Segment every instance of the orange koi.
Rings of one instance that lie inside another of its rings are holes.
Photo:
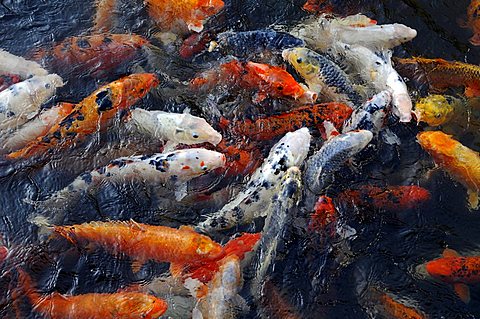
[[[341,193],[338,198],[339,202],[349,203],[355,206],[381,209],[393,211],[400,211],[414,208],[423,203],[430,200],[431,196],[430,192],[424,188],[415,185],[407,186],[394,186],[380,187],[368,185],[363,185],[356,189],[347,190]]]
[[[470,43],[476,46],[480,46],[480,0],[472,0],[468,8],[467,9],[467,13],[468,19],[467,23],[474,33],[474,34],[470,39]]]
[[[140,268],[142,264],[150,260],[158,262],[169,262],[181,264],[199,264],[216,260],[223,255],[223,247],[208,237],[195,232],[192,227],[182,226],[178,229],[162,226],[156,226],[137,223],[133,221],[126,221],[122,222],[94,222],[68,226],[53,226],[53,232],[65,238],[72,243],[76,245],[92,244],[102,248],[114,254],[122,253],[131,257],[134,261],[133,269]]]
[[[207,44],[213,39],[213,35],[208,32],[204,32],[198,33],[193,34],[184,40],[180,48],[179,47],[179,52],[180,56],[184,59],[189,59],[205,50],[207,48]]]
[[[219,70],[210,70],[203,73],[191,82],[191,86],[193,90],[204,92],[208,92],[219,85],[223,85],[227,87],[234,87],[256,91],[256,96],[253,101],[260,102],[264,100],[268,97],[275,98],[290,98],[299,99],[307,104],[313,102],[317,99],[317,94],[308,90],[300,84],[283,68],[276,66],[251,62],[243,63],[237,60],[233,60],[219,66]]]
[[[440,131],[426,131],[418,134],[417,139],[422,148],[432,156],[436,164],[448,172],[450,176],[462,184],[467,188],[471,208],[477,209],[479,205],[480,181],[480,157],[479,153],[474,151],[463,145],[446,134]]]
[[[92,30],[92,31],[97,32],[109,32],[112,28],[112,15],[115,11],[116,7],[116,0],[96,0],[96,12],[94,20],[94,24]]]
[[[55,292],[47,296],[44,296],[35,291],[32,280],[28,274],[19,269],[19,278],[22,286],[21,288],[30,301],[33,306],[34,310],[51,319],[155,319],[162,315],[168,308],[167,302],[152,295],[135,292],[103,293],[91,293],[80,295],[65,295]]]
[[[460,298],[467,304],[470,300],[470,294],[467,284],[476,284],[480,283],[480,256],[461,257],[455,250],[449,249],[445,249],[442,257],[426,263],[425,268],[429,275],[436,279],[453,285],[455,291]]]
[[[259,149],[256,148],[249,145],[245,147],[233,145],[222,140],[217,146],[216,149],[217,150],[225,155],[227,159],[225,167],[222,171],[228,176],[249,175],[259,167],[263,161],[263,157]]]
[[[389,318],[406,319],[425,319],[426,317],[424,314],[413,308],[405,305],[395,300],[389,295],[374,288],[369,288],[369,294],[376,304],[375,307],[381,314]]]
[[[124,77],[100,88],[75,106],[72,112],[55,125],[51,127],[48,133],[38,138],[21,149],[6,156],[10,159],[17,159],[28,158],[46,151],[51,151],[56,148],[64,148],[82,140],[99,129],[102,130],[106,129],[109,122],[114,117],[122,110],[126,110],[137,102],[147,94],[151,88],[157,86],[159,82],[155,75],[146,73],[144,74],[135,74]]]
[[[220,259],[201,265],[190,265],[186,266],[182,264],[172,263],[170,267],[170,271],[174,277],[180,277],[184,280],[188,278],[196,279],[205,284],[209,283],[218,271],[224,259],[235,255],[239,260],[243,260],[246,254],[254,249],[254,247],[261,237],[261,233],[243,233],[242,235],[229,241],[223,248],[223,252]]]
[[[138,49],[149,43],[146,39],[138,35],[132,34],[101,34],[97,35],[72,37],[67,38],[60,42],[54,44],[50,47],[40,49],[33,53],[32,59],[39,62],[51,71],[67,77],[73,75],[82,75],[87,73],[94,77],[100,77],[106,73],[120,65],[128,62],[134,59],[137,55],[139,51]]]
[[[465,95],[468,97],[476,97],[480,96],[480,66],[454,61],[447,61],[443,59],[430,59],[415,57],[405,59],[395,58],[396,68],[400,75],[428,85],[431,89],[442,92],[447,88],[465,86]]]
[[[246,119],[237,121],[232,123],[225,118],[221,118],[220,125],[224,130],[228,131],[236,136],[247,137],[254,140],[270,140],[287,133],[295,131],[303,127],[318,127],[323,128],[322,122],[326,121],[330,121],[337,129],[341,129],[345,120],[349,118],[352,113],[352,109],[347,105],[342,103],[332,102],[297,108],[292,111],[285,113],[252,120]]]
[[[311,219],[308,228],[311,231],[313,231],[327,234],[329,237],[333,237],[336,231],[336,224],[338,216],[338,213],[335,207],[331,198],[323,195],[324,196],[320,196],[314,207],[314,212],[311,216]]]
[[[201,32],[203,29],[203,24],[205,20],[219,12],[224,6],[224,2],[220,0],[144,0],[147,7],[148,13],[155,22],[162,32],[184,33],[188,31]]]

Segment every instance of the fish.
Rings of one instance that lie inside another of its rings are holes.
[[[35,140],[39,137],[45,135],[50,129],[53,126],[73,111],[75,104],[66,102],[62,102],[51,108],[43,110],[35,117],[10,134],[0,134],[0,142],[1,148],[0,152],[4,151],[9,152],[18,150],[26,146],[30,142]]]
[[[281,53],[284,60],[291,64],[296,71],[303,77],[310,90],[316,93],[324,95],[329,101],[344,102],[354,105],[360,105],[362,98],[355,90],[348,77],[342,69],[324,56],[306,48],[295,48],[291,49],[286,49]]]
[[[40,206],[46,209],[51,210],[63,211],[73,204],[84,195],[96,191],[105,181],[116,182],[122,182],[130,180],[135,180],[144,182],[152,186],[165,186],[169,182],[176,186],[175,192],[178,200],[183,198],[186,192],[186,182],[194,178],[202,175],[210,171],[225,166],[225,155],[217,152],[199,148],[192,148],[164,153],[160,153],[151,155],[124,157],[111,161],[108,165],[89,172],[84,173],[77,177],[74,181],[64,188],[56,192],[44,201],[32,202],[35,206]]]
[[[389,186],[381,187],[370,185],[363,185],[357,188],[344,191],[338,196],[337,200],[342,203],[348,203],[356,207],[363,207],[389,210],[392,211],[401,211],[415,208],[431,199],[431,195],[429,191],[422,187],[414,185],[402,186]]]
[[[375,310],[374,316],[376,317],[379,315],[383,318],[414,319],[423,319],[427,318],[424,313],[418,310],[411,306],[408,306],[395,300],[391,295],[382,291],[377,288],[369,287],[367,291],[367,297],[370,299],[368,303],[372,303]]]
[[[38,113],[42,104],[55,95],[56,89],[64,85],[62,78],[56,74],[50,74],[43,76],[35,76],[11,86],[0,93],[0,131],[17,128],[26,122],[33,116]]]
[[[244,143],[240,144],[227,142],[224,138],[214,149],[226,155],[227,160],[224,171],[220,170],[218,171],[226,177],[239,176],[244,176],[252,174],[262,163],[263,157],[260,151],[256,146],[256,144],[250,143],[246,145]]]
[[[56,292],[46,295],[42,295],[36,291],[31,278],[25,271],[18,269],[19,279],[23,295],[29,299],[33,307],[34,311],[41,314],[47,318],[56,319],[136,319],[155,319],[162,315],[168,308],[167,303],[163,300],[148,294],[133,292],[103,293],[90,293],[78,295],[67,295]]]
[[[197,225],[198,230],[207,232],[217,230],[222,230],[229,229],[240,224],[245,224],[252,221],[255,217],[264,217],[266,208],[270,205],[271,198],[274,196],[276,187],[289,168],[295,166],[301,166],[307,155],[310,144],[311,136],[307,128],[303,128],[296,131],[288,133],[273,146],[268,156],[264,161],[261,167],[256,170],[250,178],[244,189],[239,193],[219,211],[208,216],[204,221]]]
[[[452,284],[456,293],[463,302],[468,303],[470,302],[470,294],[468,284],[478,284],[480,281],[480,256],[472,256],[462,257],[454,249],[445,249],[442,257],[428,262],[425,264],[425,268],[428,274],[435,279],[450,284]]]
[[[13,74],[0,74],[0,92],[3,91],[8,88],[12,85],[22,81],[22,79],[20,76]]]
[[[17,75],[23,79],[27,79],[34,76],[46,76],[49,72],[40,66],[37,62],[33,61],[26,60],[25,58],[14,55],[0,48],[0,75],[6,75],[10,74]]]
[[[477,209],[479,205],[480,181],[480,156],[478,152],[472,150],[441,131],[426,131],[418,134],[417,139],[422,148],[432,156],[435,163],[445,170],[455,180],[463,185],[467,188],[468,197],[468,201],[472,209]]]
[[[448,88],[465,87],[464,93],[466,97],[480,97],[480,66],[456,61],[449,61],[439,58],[435,59],[431,59],[419,57],[412,58],[398,58],[394,59],[396,69],[401,75],[410,79],[429,86],[430,90],[434,93],[443,92]]]
[[[107,33],[83,36],[70,37],[46,47],[38,49],[31,53],[31,59],[40,63],[51,72],[55,72],[65,77],[88,75],[95,78],[100,78],[104,77],[121,64],[127,63],[137,57],[140,49],[149,43],[146,39],[141,36],[134,34],[110,34]]]
[[[310,220],[309,224],[307,228],[310,232],[314,232],[327,235],[330,238],[334,236],[336,232],[337,221],[339,217],[338,212],[333,202],[332,198],[325,195],[321,195],[318,199],[315,205],[313,212],[310,216]]]
[[[305,183],[308,189],[313,193],[318,194],[326,187],[336,171],[340,169],[344,163],[366,147],[373,138],[373,133],[367,130],[358,130],[340,134],[331,134],[319,150],[310,157],[306,162]]]
[[[264,226],[262,232],[262,237],[253,258],[252,263],[254,269],[254,277],[251,282],[250,291],[255,298],[260,298],[262,291],[262,286],[267,280],[269,273],[274,266],[277,254],[277,249],[281,242],[286,240],[284,235],[284,231],[287,225],[291,223],[294,217],[291,211],[297,206],[301,199],[302,195],[302,174],[298,167],[294,166],[289,168],[283,177],[279,185],[276,186],[275,194],[271,199],[270,207],[266,210],[267,214]]]
[[[232,319],[237,318],[238,314],[246,304],[245,300],[238,294],[243,285],[243,281],[240,260],[235,256],[228,256],[222,260],[218,271],[208,287],[208,293],[204,296],[198,299],[195,307],[192,312],[192,319]]]
[[[270,279],[263,284],[262,289],[262,293],[260,298],[262,299],[261,304],[264,310],[267,314],[265,318],[282,319],[298,319],[302,318],[288,302],[282,295],[271,281]]]
[[[111,30],[113,26],[113,22],[112,15],[115,15],[118,9],[116,8],[117,4],[117,0],[95,0],[95,7],[96,11],[93,25],[92,29],[93,33],[100,33],[112,31]]]
[[[222,10],[224,6],[224,2],[220,0],[144,0],[149,15],[153,20],[159,29],[164,32],[171,32],[175,34],[184,34],[190,31],[199,33],[203,30],[205,21],[210,17],[216,14]]]
[[[110,122],[119,112],[128,110],[133,105],[146,95],[152,88],[157,86],[160,83],[154,74],[145,73],[129,75],[101,87],[77,104],[73,111],[56,124],[44,135],[31,142],[23,148],[7,155],[7,159],[14,160],[24,159],[39,155],[46,155],[56,149],[65,148],[77,142],[82,141],[91,134],[96,132],[105,130]]]
[[[352,115],[344,122],[342,132],[345,133],[357,130],[370,130],[374,135],[378,135],[378,134],[382,128],[387,111],[387,109],[392,100],[392,94],[388,89],[375,95],[364,103],[361,107],[353,111]]]
[[[216,41],[210,45],[210,52],[214,49],[219,51],[225,54],[229,54],[241,58],[246,58],[256,54],[273,53],[281,53],[284,49],[305,46],[304,41],[293,36],[288,33],[277,31],[270,29],[263,29],[265,30],[245,31],[235,32],[231,31],[220,33],[216,36]]]
[[[219,66],[219,70],[210,70],[205,72],[191,81],[191,87],[194,91],[209,92],[218,85],[223,85],[226,87],[236,86],[248,90],[256,91],[253,101],[255,103],[263,102],[267,97],[276,98],[292,98],[300,101],[304,103],[311,103],[315,101],[317,97],[316,93],[307,90],[301,85],[283,68],[266,64],[251,62],[243,63],[237,60],[233,60]]]
[[[149,111],[138,108],[131,111],[130,115],[130,119],[132,130],[140,132],[151,138],[163,140],[170,144],[171,149],[177,144],[194,145],[192,144],[210,143],[215,146],[220,143],[222,139],[222,135],[209,125],[205,119],[191,115],[187,113],[171,113],[160,111]]]
[[[190,59],[206,50],[207,50],[209,43],[213,40],[214,34],[205,31],[200,33],[194,33],[185,39],[179,49],[179,55],[184,59]]]
[[[364,17],[358,20],[358,16],[343,18],[332,19],[328,16],[324,14],[317,18],[304,21],[289,33],[305,41],[306,45],[316,50],[324,51],[338,41],[350,45],[357,45],[376,50],[388,50],[411,40],[415,38],[417,34],[416,30],[402,24],[390,24],[378,25],[375,23],[368,23]],[[360,27],[355,25],[360,21]]]
[[[474,34],[469,40],[472,45],[476,46],[480,46],[480,1],[478,0],[472,0],[469,5],[467,9],[467,18],[468,16],[467,24],[472,30]]]
[[[424,98],[422,98],[416,102],[414,113],[418,122],[425,122],[431,126],[438,126],[448,122],[453,118],[455,111],[459,109],[464,102],[460,99],[452,96],[432,94]]]
[[[250,139],[260,141],[269,140],[304,127],[318,127],[322,126],[323,121],[331,121],[336,128],[341,128],[344,123],[352,114],[352,108],[345,104],[337,102],[331,102],[296,108],[289,112],[265,117],[260,117],[253,120],[247,119],[234,121],[230,121],[222,117],[219,123],[223,130],[236,136],[247,137]]]
[[[157,226],[138,223],[132,220],[128,221],[114,221],[104,222],[96,221],[82,224],[59,226],[46,226],[40,217],[33,221],[54,235],[58,235],[66,239],[75,246],[82,247],[96,247],[101,248],[112,254],[124,254],[133,260],[132,267],[134,271],[139,270],[143,264],[148,261],[176,263],[186,265],[200,265],[218,260],[223,254],[223,247],[207,236],[197,233],[189,226],[182,226],[178,229],[164,226]]]

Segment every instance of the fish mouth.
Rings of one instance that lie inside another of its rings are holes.
[[[302,88],[304,88],[305,92],[301,95],[298,98],[298,99],[301,103],[305,103],[307,104],[311,103],[315,103],[318,97],[318,93],[309,90],[306,86],[301,84]]]
[[[413,114],[415,119],[417,123],[418,126],[422,120],[422,113],[420,111],[416,110],[415,110],[411,112],[413,113],[411,114]]]

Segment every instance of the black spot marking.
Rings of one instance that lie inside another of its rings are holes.
[[[95,101],[98,106],[98,111],[99,113],[107,111],[112,109],[113,107],[113,103],[110,97],[110,92],[108,89],[98,93]]]
[[[91,46],[88,40],[83,38],[78,38],[76,42],[77,46],[80,48],[87,49],[85,48],[90,48]]]

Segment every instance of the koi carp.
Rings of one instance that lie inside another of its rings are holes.
[[[315,204],[314,211],[311,215],[310,222],[308,226],[308,230],[327,235],[328,237],[333,237],[336,231],[336,226],[338,217],[338,213],[335,207],[332,199],[327,196],[323,195],[320,196]]]
[[[147,94],[151,88],[157,86],[159,82],[155,75],[146,73],[144,74],[135,74],[124,77],[100,88],[76,105],[73,111],[50,129],[47,133],[18,151],[11,153],[7,156],[10,159],[23,159],[48,152],[50,152],[57,148],[64,148],[77,142],[82,141],[89,135],[95,132],[99,129],[102,131],[106,128],[111,119],[115,117],[120,111],[126,110],[137,102]]]
[[[35,205],[40,205],[50,210],[57,208],[64,211],[68,204],[73,203],[85,194],[97,189],[102,182],[109,181],[115,182],[129,180],[137,180],[146,182],[153,185],[164,185],[170,181],[177,186],[176,193],[177,199],[181,199],[185,195],[186,189],[182,189],[186,182],[207,172],[225,166],[225,156],[217,152],[199,148],[192,148],[148,156],[135,156],[116,159],[106,166],[83,174],[76,178],[71,184],[55,193],[45,201],[38,202],[34,202]]]
[[[369,301],[372,305],[372,307],[375,311],[374,316],[376,317],[379,315],[383,317],[389,318],[406,319],[423,319],[427,318],[424,314],[413,307],[406,305],[395,300],[390,294],[383,292],[376,288],[368,288],[367,295],[370,300]]]
[[[324,95],[330,101],[345,102],[354,105],[360,105],[362,99],[353,86],[345,72],[337,65],[325,57],[307,48],[295,48],[291,49],[287,49],[282,52],[282,56],[304,79],[310,90],[316,93]]]
[[[328,138],[319,150],[309,158],[306,164],[305,181],[307,186],[313,193],[318,194],[325,188],[335,172],[339,170],[344,163],[349,159],[365,148],[369,144],[373,137],[372,132],[366,130],[350,131],[343,134],[339,134],[335,131],[327,134]],[[327,125],[325,126],[328,132]]]
[[[470,300],[470,293],[467,284],[476,284],[480,282],[480,256],[475,256],[461,257],[455,250],[449,249],[445,249],[443,253],[443,257],[427,262],[425,266],[427,273],[434,278],[446,283],[452,284],[457,295],[467,304]]]
[[[113,25],[112,16],[117,10],[116,5],[117,7],[117,0],[96,0],[96,13],[94,19],[94,23],[92,31],[96,32],[108,32],[112,29]]]
[[[42,104],[44,103],[56,93],[56,89],[65,85],[62,79],[59,75],[53,74],[42,76],[35,76],[26,80],[13,85],[0,93],[0,131],[11,128],[14,129],[25,123],[38,112]]]
[[[50,47],[39,49],[32,54],[32,59],[39,62],[49,70],[64,76],[81,75],[89,74],[93,77],[101,77],[108,73],[113,69],[122,64],[133,60],[139,52],[140,48],[148,44],[148,41],[139,35],[131,34],[102,34],[98,35],[83,36],[66,38],[61,42],[55,43]]]
[[[191,115],[187,113],[171,113],[159,111],[149,111],[138,108],[131,111],[130,120],[133,124],[136,130],[152,138],[160,139],[168,142],[172,146],[178,144],[183,144],[190,145],[203,143],[207,142],[215,145],[219,144],[222,139],[221,134],[216,131],[207,123],[205,119]]]
[[[222,117],[220,121],[221,128],[237,136],[247,137],[254,140],[270,140],[276,137],[299,129],[303,127],[318,127],[322,125],[323,121],[331,121],[336,128],[340,128],[352,113],[352,109],[345,104],[334,102],[312,105],[310,106],[300,107],[286,113],[260,118],[253,120],[248,119],[232,122]]]
[[[0,92],[3,91],[8,88],[12,85],[22,81],[21,77],[17,75],[11,74],[1,74],[0,77]]]
[[[316,93],[307,90],[301,85],[284,69],[280,67],[251,62],[244,64],[237,60],[231,60],[233,61],[220,65],[220,71],[215,70],[205,72],[191,82],[191,86],[195,91],[208,92],[218,85],[235,86],[249,90],[257,90],[254,102],[260,102],[264,100],[268,97],[275,98],[293,98],[305,103],[310,103],[315,101],[317,96]]]
[[[202,52],[207,50],[209,44],[212,40],[214,36],[209,32],[203,32],[199,33],[195,33],[190,36],[184,40],[180,48],[179,47],[179,52],[180,56],[184,59],[189,59]]]
[[[465,96],[470,97],[480,97],[480,66],[454,61],[453,62],[442,59],[431,59],[415,57],[413,58],[400,59],[395,59],[396,68],[401,75],[407,77],[420,83],[428,85],[430,89],[441,92],[450,87],[465,87]]]
[[[270,204],[271,198],[275,193],[276,185],[278,185],[289,168],[295,166],[301,166],[307,155],[309,149],[311,136],[307,128],[303,128],[293,132],[289,132],[273,146],[268,156],[264,161],[261,167],[258,168],[251,177],[245,188],[219,211],[207,217],[207,219],[199,224],[197,228],[204,231],[228,229],[233,227],[238,224],[244,224],[250,222],[255,218],[265,216],[265,210]]]
[[[168,0],[144,0],[147,7],[148,13],[161,31],[179,34],[186,33],[187,31],[202,32],[204,22],[211,16],[219,12],[224,6],[224,2],[221,0],[182,0],[178,1]]]
[[[103,293],[91,293],[80,295],[66,295],[55,292],[49,295],[44,296],[36,292],[30,276],[19,268],[19,276],[21,288],[25,295],[30,301],[35,311],[50,319],[137,319],[155,319],[162,315],[168,308],[167,303],[163,300],[147,294],[135,292]]]
[[[431,199],[431,195],[429,191],[424,188],[415,185],[407,186],[394,186],[380,187],[368,185],[364,185],[356,189],[347,190],[341,193],[338,197],[338,202],[349,203],[357,207],[364,207],[382,209],[393,211],[400,211],[415,208]]]
[[[431,126],[438,126],[450,121],[452,118],[456,110],[460,109],[463,104],[462,100],[452,96],[436,95],[430,95],[426,97],[419,100],[416,104],[414,113],[418,122],[425,122]]]
[[[11,74],[20,76],[23,79],[27,79],[33,76],[44,76],[48,75],[48,71],[43,68],[36,62],[27,60],[22,57],[17,56],[10,53],[4,50],[0,49],[0,74],[2,75]]]
[[[446,134],[440,131],[426,131],[418,134],[417,139],[422,148],[432,156],[435,163],[449,173],[451,177],[462,184],[467,188],[468,196],[468,201],[472,209],[477,209],[479,205],[480,181],[480,157],[479,153],[474,151],[463,145]]]
[[[474,34],[470,39],[470,43],[476,46],[480,46],[480,1],[478,0],[472,0],[469,5],[467,9],[467,15],[468,19],[467,24],[472,30]]]

